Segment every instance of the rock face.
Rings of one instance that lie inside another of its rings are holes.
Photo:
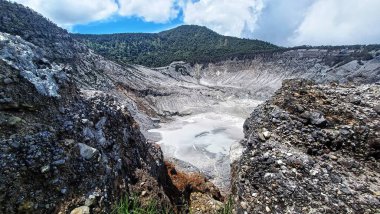
[[[136,117],[135,102],[125,94],[118,93],[114,79],[109,71],[121,73],[126,70],[96,54],[75,41],[64,31],[34,12],[19,5],[1,0],[0,6],[0,78],[0,165],[2,169],[0,173],[0,213],[70,213],[73,209],[75,213],[110,213],[117,201],[127,194],[145,192],[142,202],[153,198],[163,206],[169,206],[177,203],[178,196],[175,187],[171,185],[163,161],[161,150],[153,144],[148,144],[135,118],[148,118],[146,115]],[[140,182],[145,182],[145,186],[139,186]]]
[[[379,212],[380,203],[379,198],[380,184],[379,164],[380,152],[379,142],[380,130],[380,116],[376,109],[380,99],[380,85],[351,85],[327,84],[319,85],[307,80],[284,81],[281,89],[277,91],[271,99],[258,107],[246,121],[244,126],[245,138],[242,143],[245,149],[241,158],[233,164],[233,193],[237,202],[236,206],[238,213],[263,213],[267,212],[282,213],[372,213]]]
[[[20,71],[13,68],[1,61],[0,66],[3,77],[12,78],[15,83],[0,86],[1,98],[11,102],[1,102],[0,122],[1,120],[0,163],[2,169],[0,173],[0,201],[2,213],[15,213],[19,212],[40,213],[67,212],[76,207],[85,204],[86,199],[94,195],[96,200],[91,207],[92,213],[109,212],[114,204],[122,195],[132,192],[149,191],[149,196],[161,200],[163,204],[171,203],[161,184],[166,183],[165,170],[161,151],[146,142],[138,127],[137,123],[130,115],[127,109],[121,105],[115,97],[100,92],[91,95],[78,93],[75,85],[70,81],[60,85],[59,99],[41,94],[29,80],[19,75]],[[142,188],[135,183],[140,180],[145,180],[147,186]]]

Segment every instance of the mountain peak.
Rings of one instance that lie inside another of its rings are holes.
[[[83,35],[77,34],[72,35],[99,53],[117,62],[124,64],[130,63],[158,67],[168,65],[174,61],[184,61],[192,63],[197,63],[208,62],[248,55],[261,51],[270,51],[279,48],[271,43],[258,40],[243,39],[234,37],[224,36],[217,33],[203,26],[191,25],[182,25],[175,28],[155,34],[120,34],[98,35]]]
[[[159,33],[159,34],[164,35],[170,34],[173,33],[192,33],[197,32],[195,33],[210,34],[219,35],[219,34],[204,26],[194,25],[181,25],[172,29],[166,30]],[[188,34],[187,36],[189,36]]]

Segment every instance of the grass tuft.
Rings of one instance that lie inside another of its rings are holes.
[[[217,213],[220,214],[232,214],[233,212],[232,213],[233,209],[233,201],[231,197],[230,196],[228,200],[224,205],[224,207]]]
[[[132,195],[134,196],[127,196],[120,202],[119,203],[113,211],[112,214],[173,214],[174,212],[169,208],[162,208],[162,207],[158,205],[157,201],[153,200],[151,200],[146,204],[148,205],[143,205],[139,200],[137,195]]]

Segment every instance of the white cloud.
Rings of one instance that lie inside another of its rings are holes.
[[[265,6],[261,13],[257,22],[256,23],[257,26],[254,32],[250,34],[250,37],[268,41],[278,44],[285,45],[284,42],[296,30],[303,20],[309,7],[315,0],[265,0],[264,3]]]
[[[147,22],[164,23],[174,19],[183,13],[183,23],[188,24],[194,24],[208,27],[221,34],[232,36],[254,38],[268,41],[280,45],[288,46],[295,45],[328,45],[374,43],[380,43],[380,30],[378,26],[380,22],[380,14],[378,10],[380,6],[380,0],[256,0],[12,0],[32,8],[63,27],[69,28],[74,25],[107,19],[114,15],[130,17],[138,17]]]
[[[293,35],[289,38],[290,44],[299,45],[303,44],[318,45],[336,45],[345,44],[378,43],[380,42],[380,30],[379,26],[380,20],[380,15],[379,11],[380,5],[380,0],[318,0],[310,7],[305,17]]]
[[[12,0],[18,3],[25,5],[42,14],[56,23],[60,26],[68,28],[76,24],[83,24],[95,21],[98,21],[106,19],[116,14],[123,16],[136,16],[148,22],[152,22],[161,23],[169,21],[177,16],[179,11],[179,6],[176,0]]]
[[[120,8],[119,13],[123,16],[135,16],[139,17],[148,22],[152,22],[163,23],[168,21],[176,17],[177,17],[179,11],[176,5],[176,0],[119,0]]]
[[[347,44],[380,43],[380,14],[378,11],[380,4],[379,0],[279,0],[200,0],[196,2],[188,2],[184,7],[184,22],[188,24],[194,24],[206,26],[221,34],[242,37],[247,37],[260,39],[272,42],[276,44],[288,46],[295,45],[336,45]]]
[[[192,24],[206,26],[219,33],[231,36],[244,36],[243,32],[253,32],[255,29],[257,20],[264,6],[263,1],[261,0],[233,0],[235,1],[227,0],[202,0],[195,2],[188,1],[183,10],[184,16],[184,24]]]
[[[59,25],[63,27],[69,27],[76,24],[80,24],[87,23],[93,21],[97,21],[105,19],[109,17],[117,11],[118,7],[117,3],[113,0],[47,0],[13,0],[24,5],[25,5],[42,14],[46,17],[55,22]]]

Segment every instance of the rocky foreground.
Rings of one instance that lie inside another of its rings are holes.
[[[80,92],[72,77],[68,75],[66,70],[38,54],[39,49],[19,38],[5,34],[0,34],[0,71],[0,127],[1,131],[0,144],[0,213],[67,213],[79,206],[85,210],[91,208],[93,213],[106,213],[111,211],[116,201],[126,194],[146,192],[141,198],[147,200],[153,197],[160,201],[163,206],[171,204],[168,192],[172,198],[177,196],[174,187],[170,187],[170,182],[165,170],[161,150],[147,143],[136,122],[131,116],[129,110],[120,103],[118,99],[103,92],[85,91]]]
[[[244,149],[241,159],[233,164],[233,193],[236,197],[236,207],[238,213],[376,213],[380,212],[380,132],[380,85],[340,85],[335,83],[319,85],[307,80],[286,80],[271,100],[259,106],[246,121],[244,126],[245,138],[242,142]]]
[[[73,40],[65,30],[61,29],[38,14],[20,5],[0,0],[0,168],[0,213],[69,213],[74,210],[78,213],[85,213],[89,210],[93,213],[110,213],[126,195],[139,194],[142,202],[154,199],[162,206],[173,206],[181,203],[179,193],[170,180],[165,167],[161,150],[153,144],[149,144],[141,132],[140,127],[134,116],[133,103],[127,96],[121,97],[116,92],[115,81],[106,73],[115,71],[126,72],[121,67],[97,55],[79,43]]]

